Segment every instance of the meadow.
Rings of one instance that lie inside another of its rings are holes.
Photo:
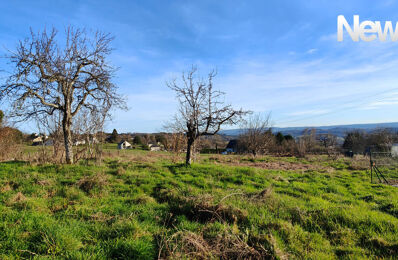
[[[359,158],[330,158],[326,156],[314,156],[306,158],[284,157],[252,157],[232,155],[202,155],[190,168],[176,161],[166,152],[131,151],[109,152],[103,162],[83,161],[75,165],[35,164],[19,161],[0,162],[0,259],[28,259],[56,258],[79,259],[242,259],[330,259],[395,258],[398,254],[398,188],[387,185],[370,183],[366,160]]]

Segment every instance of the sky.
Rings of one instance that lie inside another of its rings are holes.
[[[398,22],[398,3],[393,1],[339,1],[305,0],[301,1],[281,0],[270,1],[258,0],[246,1],[224,0],[118,1],[89,0],[83,1],[20,1],[0,1],[0,56],[15,48],[18,41],[29,36],[30,28],[34,31],[55,27],[59,30],[58,40],[62,42],[64,29],[69,25],[90,30],[98,30],[112,34],[115,38],[111,46],[115,49],[108,59],[112,65],[119,68],[114,79],[129,107],[128,111],[113,110],[113,119],[106,124],[106,130],[116,129],[120,132],[162,132],[164,124],[178,111],[174,93],[166,87],[166,82],[181,77],[181,73],[196,65],[203,76],[213,69],[218,71],[213,87],[226,92],[225,101],[237,108],[242,108],[259,113],[271,113],[273,126],[311,126],[366,123],[397,122],[398,104],[398,42],[387,41],[353,42],[346,34],[343,42],[337,42],[337,15],[343,15],[352,26],[353,15],[359,15],[361,20]],[[35,124],[31,122],[17,125],[26,132],[35,132]],[[0,59],[0,68],[5,71],[12,70],[5,59]]]

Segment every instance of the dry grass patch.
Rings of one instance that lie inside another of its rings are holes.
[[[102,188],[108,184],[108,176],[102,173],[98,173],[90,176],[86,176],[81,179],[76,183],[78,187],[82,190],[87,193],[89,193],[92,189],[97,188],[101,189]]]
[[[162,189],[153,195],[160,202],[167,202],[170,208],[170,212],[175,215],[185,215],[189,219],[201,222],[203,223],[216,221],[232,223],[241,223],[246,221],[248,216],[247,211],[230,205],[226,205],[223,203],[223,199],[216,203],[213,196],[209,194],[204,194],[196,196],[182,196],[173,191]]]
[[[96,212],[95,214],[91,215],[91,219],[96,222],[102,222],[100,223],[108,222],[113,219],[114,219],[114,216],[110,216],[106,214],[105,214],[102,212]]]
[[[28,199],[20,192],[19,192],[15,194],[10,200],[11,203],[17,203],[24,202]]]
[[[0,192],[4,193],[2,192],[7,192],[12,190],[12,188],[8,182],[6,183],[5,184],[1,186],[0,191]]]
[[[39,180],[41,181],[37,181],[37,184],[41,186],[49,186],[53,185],[53,182],[50,180]]]
[[[24,208],[27,204],[27,199],[23,193],[19,192],[10,198],[6,204],[9,206],[13,206],[17,208]]]
[[[180,231],[175,233],[168,238],[164,238],[159,244],[160,249],[159,256],[160,259],[180,259],[184,258],[193,259],[274,259],[272,245],[264,238],[261,239],[249,237],[242,237],[234,233],[230,228],[226,227],[225,230],[214,237],[209,237],[205,234],[206,230],[200,234],[195,233],[188,231]]]

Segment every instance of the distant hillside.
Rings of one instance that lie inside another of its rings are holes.
[[[317,134],[329,133],[335,135],[339,137],[345,137],[346,133],[354,130],[361,130],[366,132],[370,132],[381,128],[385,128],[390,129],[394,131],[398,131],[398,122],[394,122],[390,123],[386,123],[364,124],[340,125],[327,126],[303,127],[273,127],[272,130],[275,133],[280,132],[284,134],[284,135],[289,134],[294,137],[298,137],[302,135],[305,129],[316,129]],[[232,129],[230,130],[224,130],[220,131],[220,134],[225,135],[232,136],[236,136],[244,130],[238,129]]]

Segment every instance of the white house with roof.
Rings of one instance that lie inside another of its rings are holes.
[[[131,149],[132,147],[132,145],[128,142],[124,140],[119,143],[118,144],[118,149]]]

